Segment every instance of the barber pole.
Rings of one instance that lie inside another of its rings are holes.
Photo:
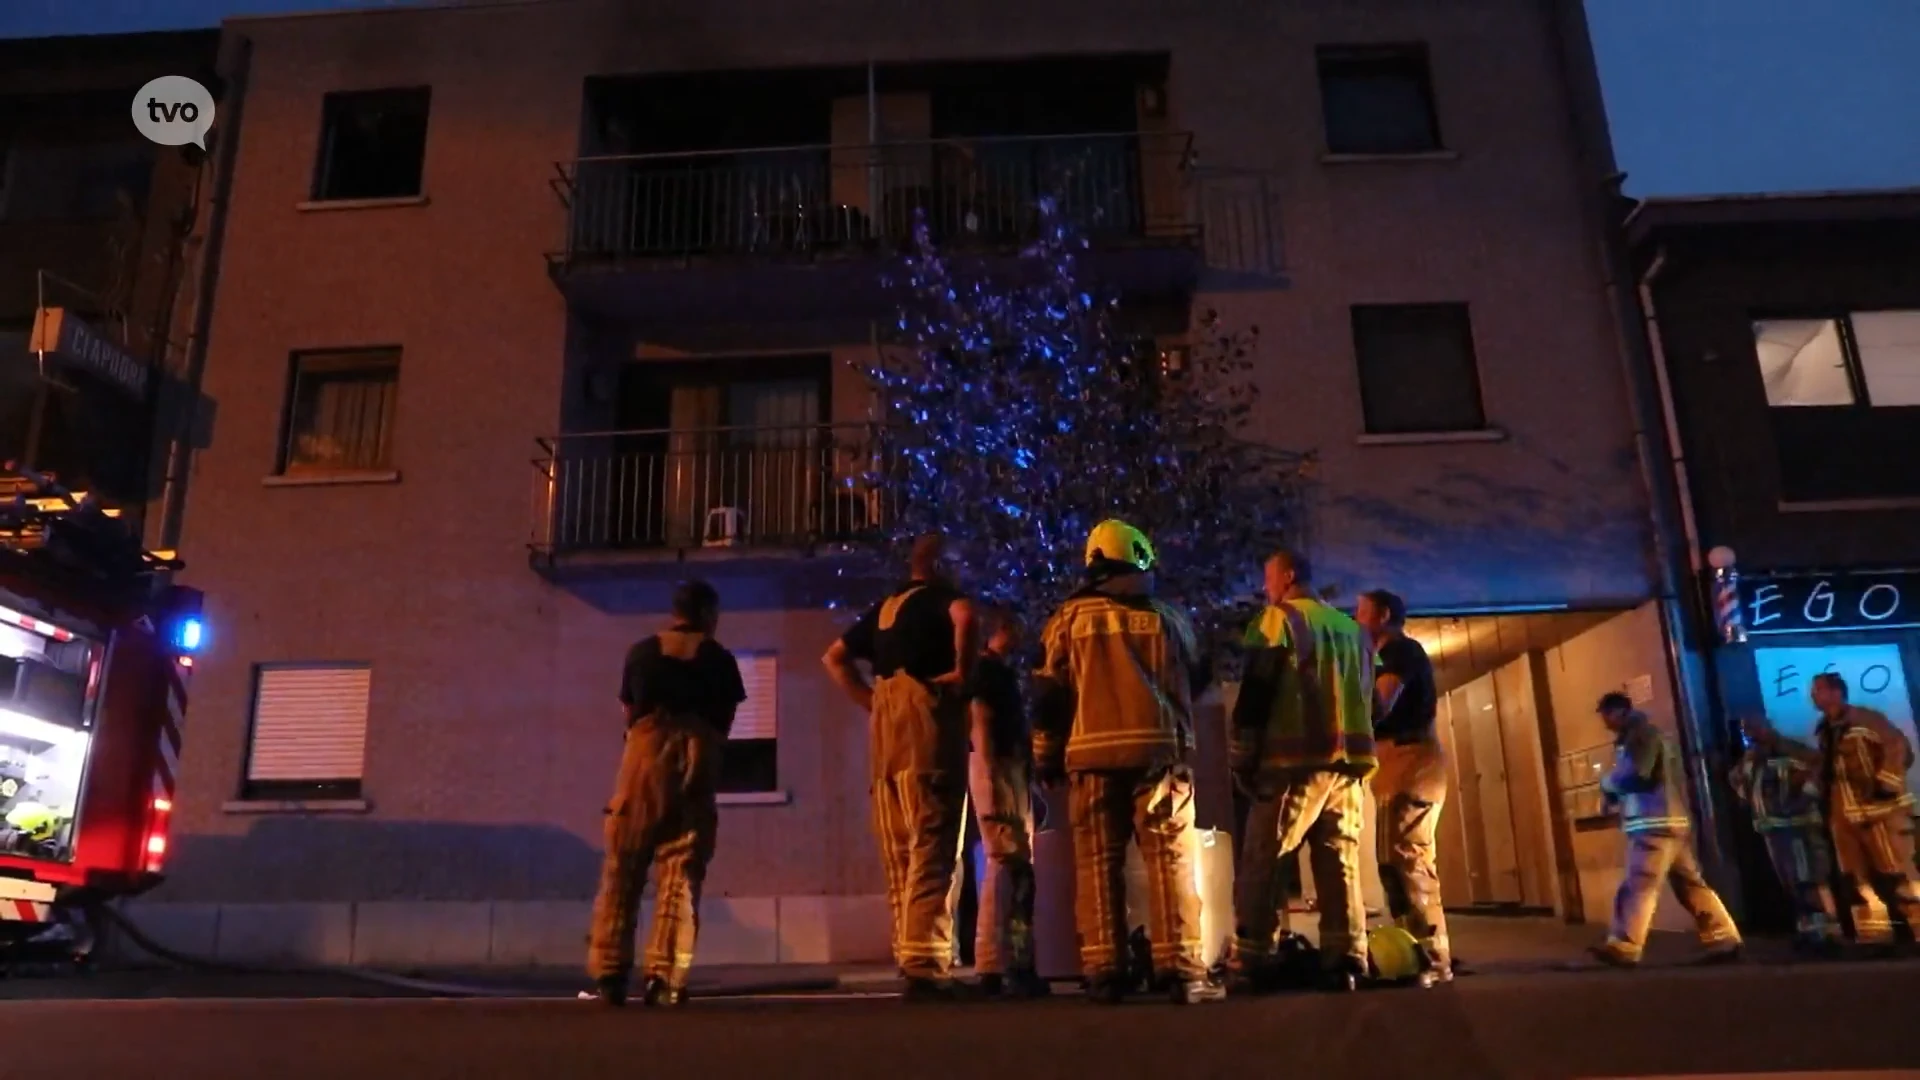
[[[1734,552],[1727,547],[1716,547],[1707,555],[1713,572],[1713,608],[1716,627],[1723,642],[1730,644],[1741,643],[1748,639],[1739,594],[1739,578]]]

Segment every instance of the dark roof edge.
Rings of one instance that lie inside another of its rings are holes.
[[[1640,202],[1625,221],[1630,239],[1637,243],[1662,230],[1694,226],[1723,226],[1867,221],[1897,219],[1920,220],[1920,187],[1827,191],[1764,193],[1649,198]]]

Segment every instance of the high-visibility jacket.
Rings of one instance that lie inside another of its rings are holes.
[[[1676,833],[1690,829],[1685,787],[1685,772],[1679,748],[1672,738],[1655,726],[1645,715],[1636,711],[1616,737],[1614,768],[1601,780],[1601,790],[1618,800],[1623,833],[1649,832]]]
[[[1035,674],[1037,697],[1033,744],[1035,758],[1043,767],[1063,764],[1070,771],[1150,767],[1183,763],[1194,746],[1192,701],[1200,660],[1197,639],[1188,619],[1178,610],[1138,591],[1138,577],[1132,576],[1083,590],[1068,599],[1046,624],[1041,636],[1043,660]]]
[[[1734,793],[1749,805],[1755,830],[1764,833],[1821,826],[1823,820],[1816,771],[1803,762],[1783,754],[1766,755],[1756,750],[1744,755],[1731,772],[1729,780]]]
[[[1830,816],[1857,825],[1911,814],[1915,799],[1908,789],[1907,772],[1913,762],[1913,749],[1905,737],[1882,713],[1863,707],[1850,705],[1837,719],[1823,719],[1816,729],[1825,764],[1823,782]]]
[[[1249,650],[1248,668],[1235,709],[1233,755],[1237,768],[1265,773],[1317,768],[1330,769],[1365,779],[1378,765],[1372,724],[1374,652],[1363,630],[1351,617],[1313,598],[1297,598],[1267,608],[1248,629],[1244,642]]]

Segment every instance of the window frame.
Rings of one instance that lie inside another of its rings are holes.
[[[309,203],[322,205],[340,203],[403,201],[423,199],[427,189],[426,159],[432,128],[432,88],[430,84],[333,90],[322,94],[319,134],[309,187]],[[419,94],[423,99],[423,119],[419,150],[418,180],[413,191],[396,193],[341,195],[328,192],[329,179],[336,156],[336,122],[353,100],[395,99]]]
[[[749,661],[764,657],[772,662],[771,680],[773,696],[772,706],[774,735],[770,738],[744,739],[738,737],[736,716],[736,731],[728,733],[727,747],[723,748],[718,794],[722,804],[730,800],[749,802],[783,794],[784,790],[780,783],[780,744],[781,714],[779,693],[783,666],[780,651],[773,649],[736,650],[735,658],[742,668],[743,683],[748,682],[745,669]],[[754,744],[758,748],[769,743],[773,762],[772,776],[766,785],[755,785],[727,772],[728,759],[739,760],[730,752],[735,743]]]
[[[323,802],[364,799],[366,778],[365,743],[370,726],[372,699],[371,681],[372,663],[365,661],[291,661],[287,662],[260,662],[252,665],[245,744],[240,767],[236,796],[240,802]],[[361,719],[363,747],[358,776],[318,780],[251,779],[251,774],[257,746],[261,691],[267,672],[290,671],[365,671],[369,673],[369,688]]]
[[[398,389],[404,350],[398,344],[293,350],[289,355],[273,475],[279,477],[299,477],[385,474],[393,471],[393,442],[397,433]],[[333,468],[295,464],[293,452],[303,375],[309,362],[317,360],[329,361],[318,366],[331,369],[331,374],[367,372],[380,368],[390,371],[394,392],[393,406],[384,419],[382,437],[389,449],[388,460],[371,467]]]
[[[1787,307],[1752,309],[1747,314],[1749,337],[1750,377],[1760,384],[1761,395],[1769,411],[1777,410],[1845,409],[1862,410],[1916,408],[1916,406],[1874,404],[1854,324],[1856,315],[1902,312],[1920,313],[1920,305],[1906,307]],[[1765,380],[1760,366],[1755,329],[1761,322],[1828,321],[1835,323],[1842,361],[1853,400],[1845,405],[1777,405],[1766,399]]]
[[[1418,302],[1374,302],[1349,304],[1349,338],[1361,408],[1362,437],[1401,438],[1443,437],[1473,433],[1483,433],[1491,430],[1486,400],[1485,373],[1479,357],[1471,304],[1465,301],[1422,301]],[[1387,430],[1373,426],[1368,398],[1367,359],[1363,351],[1360,321],[1365,311],[1442,311],[1460,316],[1460,327],[1473,375],[1469,381],[1476,422],[1469,426],[1448,425],[1413,429]]]
[[[1365,44],[1335,43],[1315,45],[1314,68],[1320,103],[1323,152],[1331,158],[1415,158],[1449,153],[1439,111],[1430,47],[1422,40]],[[1327,93],[1331,69],[1343,64],[1352,65],[1368,62],[1395,61],[1411,64],[1420,92],[1431,145],[1413,149],[1351,149],[1336,145],[1334,124]]]

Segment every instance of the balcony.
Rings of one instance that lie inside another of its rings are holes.
[[[866,480],[880,470],[884,453],[873,425],[815,425],[792,427],[732,427],[619,431],[565,435],[538,440],[534,465],[531,549],[536,566],[550,570],[565,566],[756,555],[781,557],[843,550],[870,539],[891,510],[889,497],[871,488]]]
[[[882,279],[883,261],[909,249],[917,221],[925,220],[934,240],[950,253],[1010,257],[1038,236],[1037,199],[1050,195],[1092,243],[1082,263],[1091,275],[1123,293],[1165,295],[1191,290],[1199,273],[1199,226],[1187,173],[1191,139],[1186,134],[1137,132],[661,154],[584,159],[560,165],[554,185],[569,213],[565,247],[549,259],[554,278],[576,307],[617,318],[733,322],[747,312],[760,319],[867,318],[892,308]]]

